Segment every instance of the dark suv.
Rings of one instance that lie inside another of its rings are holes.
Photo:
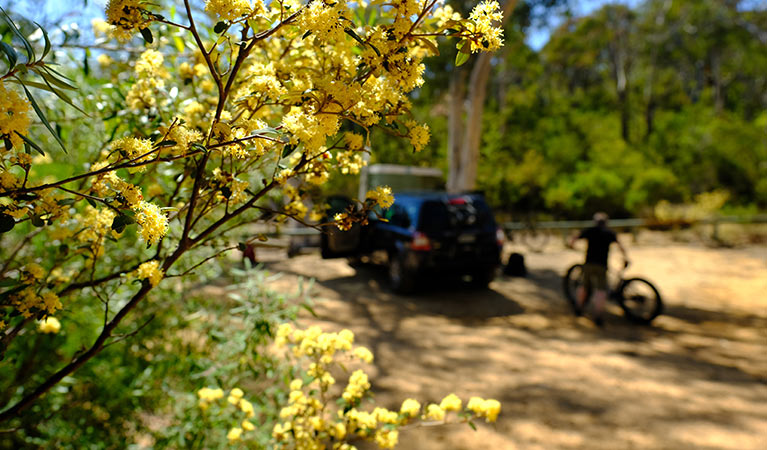
[[[347,256],[353,259],[383,253],[389,269],[389,277],[392,289],[396,292],[405,293],[413,290],[420,276],[430,274],[459,276],[468,275],[477,286],[486,286],[494,277],[500,264],[500,256],[503,243],[503,233],[497,226],[492,213],[481,193],[449,194],[442,192],[396,193],[394,204],[389,208],[380,212],[381,221],[377,216],[372,216],[367,226],[355,225],[351,230],[343,232],[333,228],[323,234],[321,246],[323,258]],[[337,198],[330,202],[332,209],[342,210],[343,201]]]

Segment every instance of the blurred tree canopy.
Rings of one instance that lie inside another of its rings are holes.
[[[586,217],[599,208],[615,216],[648,215],[659,201],[689,202],[702,193],[721,190],[729,194],[729,208],[767,208],[767,10],[739,0],[647,0],[633,8],[620,4],[609,4],[584,17],[567,17],[539,52],[527,46],[522,38],[537,15],[566,11],[568,2],[532,1],[522,2],[505,29],[506,45],[496,56],[484,114],[478,183],[498,209],[519,214],[543,214],[558,217]],[[433,136],[430,146],[418,155],[395,151],[393,141],[375,141],[377,161],[427,165],[436,159],[446,161],[449,76],[455,50],[444,45],[441,56],[430,61],[426,71],[432,82],[417,93],[415,115],[430,122]]]

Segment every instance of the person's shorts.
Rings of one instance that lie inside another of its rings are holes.
[[[583,268],[584,286],[588,292],[592,292],[598,290],[607,291],[607,286],[606,267],[596,264],[584,264]]]

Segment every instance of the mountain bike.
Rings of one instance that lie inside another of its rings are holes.
[[[626,264],[621,270],[613,274],[608,273],[608,299],[618,304],[622,309],[626,318],[635,323],[648,324],[663,312],[663,304],[661,296],[657,288],[649,281],[643,278],[635,277],[624,279],[624,273],[629,264]],[[579,286],[583,285],[583,264],[576,264],[570,267],[563,278],[563,286],[564,294],[574,311],[578,312],[577,298],[576,294]],[[592,292],[587,292],[586,300],[581,308],[582,311],[588,305]]]

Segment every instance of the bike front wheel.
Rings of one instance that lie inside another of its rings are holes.
[[[579,287],[583,285],[583,265],[577,264],[570,267],[563,278],[563,291],[565,296],[574,312],[578,313],[579,311],[577,299],[577,292]]]
[[[639,278],[632,278],[626,280],[621,284],[619,292],[619,303],[625,314],[628,319],[636,323],[648,324],[659,315],[662,313],[663,305],[660,293],[654,285],[645,279]]]

